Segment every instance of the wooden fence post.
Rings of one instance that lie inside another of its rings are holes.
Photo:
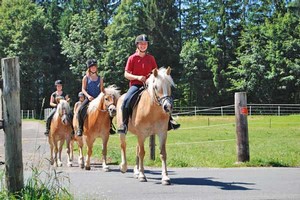
[[[151,135],[149,141],[150,154],[150,158],[151,160],[155,160],[155,145],[156,147],[155,140],[155,135]]]
[[[245,92],[237,92],[239,93],[235,93],[235,111],[236,125],[237,145],[237,162],[245,162],[250,160],[249,151],[248,129],[247,114],[248,116],[247,101],[247,97]]]
[[[22,190],[24,186],[23,168],[22,151],[22,134],[21,130],[20,103],[20,82],[19,73],[20,69],[18,56],[15,58],[5,58],[1,59],[2,72],[3,82],[3,113],[4,117],[5,149],[5,178],[6,186],[9,192],[14,193]]]

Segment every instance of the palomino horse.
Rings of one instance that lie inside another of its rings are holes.
[[[69,104],[66,100],[60,99],[58,102],[57,109],[55,113],[51,122],[49,137],[50,151],[50,161],[51,165],[60,166],[62,166],[61,155],[64,144],[66,140],[67,145],[68,165],[69,166],[71,166],[70,148],[70,144],[72,131],[72,127],[71,120],[69,117],[70,112],[71,112]],[[53,156],[54,153],[54,158]]]
[[[169,185],[170,181],[167,171],[166,158],[166,145],[168,125],[169,118],[173,108],[173,101],[171,97],[171,86],[175,86],[175,85],[170,75],[171,70],[169,66],[168,69],[162,68],[158,70],[154,68],[152,75],[148,79],[146,83],[148,88],[143,91],[138,104],[134,109],[128,124],[128,130],[137,136],[138,141],[137,148],[137,161],[134,169],[134,173],[141,182],[147,181],[144,171],[144,159],[145,153],[144,146],[144,142],[147,137],[151,135],[158,134],[160,145],[160,158],[162,162],[162,184]],[[120,169],[124,174],[127,170],[126,147],[125,134],[120,134],[121,148],[121,153],[122,161],[120,165]],[[117,121],[118,127],[122,122],[122,115],[121,108],[123,101],[124,95],[118,100],[117,107]]]
[[[120,91],[113,85],[106,88],[101,88],[101,92],[98,97],[91,101],[87,110],[87,115],[84,121],[83,132],[83,136],[81,137],[76,136],[75,138],[78,144],[79,148],[79,155],[78,162],[81,168],[85,168],[86,170],[90,170],[90,160],[92,153],[93,145],[96,138],[101,137],[102,139],[102,167],[104,171],[109,171],[109,167],[107,165],[106,161],[107,149],[107,145],[109,138],[110,132],[109,134],[111,123],[111,117],[114,117],[116,114],[116,102],[120,95]],[[87,158],[84,164],[83,150],[82,152],[83,145],[83,141],[87,146]],[[73,123],[75,131],[76,132],[78,128],[77,113],[74,113]]]

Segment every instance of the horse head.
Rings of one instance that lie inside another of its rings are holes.
[[[171,74],[171,69],[169,66],[167,69],[163,68],[157,69],[152,70],[152,74],[147,81],[148,89],[148,91],[150,95],[154,102],[155,102],[163,108],[164,112],[169,113],[171,113],[173,109],[173,99],[171,95],[171,86],[175,86],[175,84],[170,74]]]
[[[69,124],[71,120],[70,119],[69,117],[70,109],[69,103],[65,100],[64,99],[60,99],[58,104],[57,106],[57,110],[58,114],[61,118],[61,120],[62,124],[67,125]]]

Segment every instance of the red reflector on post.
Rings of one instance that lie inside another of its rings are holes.
[[[241,107],[241,114],[246,115],[248,115],[248,108],[246,107]]]

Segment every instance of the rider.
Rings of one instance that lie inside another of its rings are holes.
[[[79,126],[77,132],[77,136],[82,136],[84,119],[86,114],[87,108],[88,103],[98,96],[99,95],[101,91],[100,92],[101,84],[103,87],[103,81],[98,74],[98,69],[97,60],[95,59],[90,59],[86,62],[88,70],[87,68],[86,74],[83,78],[82,81],[82,92],[86,97],[84,101],[82,102],[78,112],[78,122]]]
[[[51,121],[56,111],[57,103],[58,105],[57,99],[60,98],[64,99],[68,101],[70,100],[68,95],[62,90],[63,86],[62,87],[62,82],[61,80],[57,80],[55,81],[56,91],[51,94],[50,101],[50,106],[53,107],[53,108],[48,117],[46,123],[46,130],[44,134],[48,137],[50,129]]]
[[[79,100],[75,103],[74,108],[74,114],[76,112],[79,107],[85,99],[85,94],[84,96],[83,92],[79,92],[78,95]]]
[[[130,100],[133,95],[143,86],[147,79],[150,75],[153,69],[157,68],[157,66],[155,58],[147,52],[149,41],[148,37],[144,34],[140,34],[142,35],[137,36],[135,42],[136,48],[136,52],[129,57],[126,65],[124,74],[125,78],[130,81],[130,87],[125,96],[122,107],[122,112],[123,122],[118,129],[118,133],[122,133],[126,134],[128,129],[129,112]],[[181,124],[178,124],[170,117],[168,130],[174,129],[175,130],[179,128]]]

